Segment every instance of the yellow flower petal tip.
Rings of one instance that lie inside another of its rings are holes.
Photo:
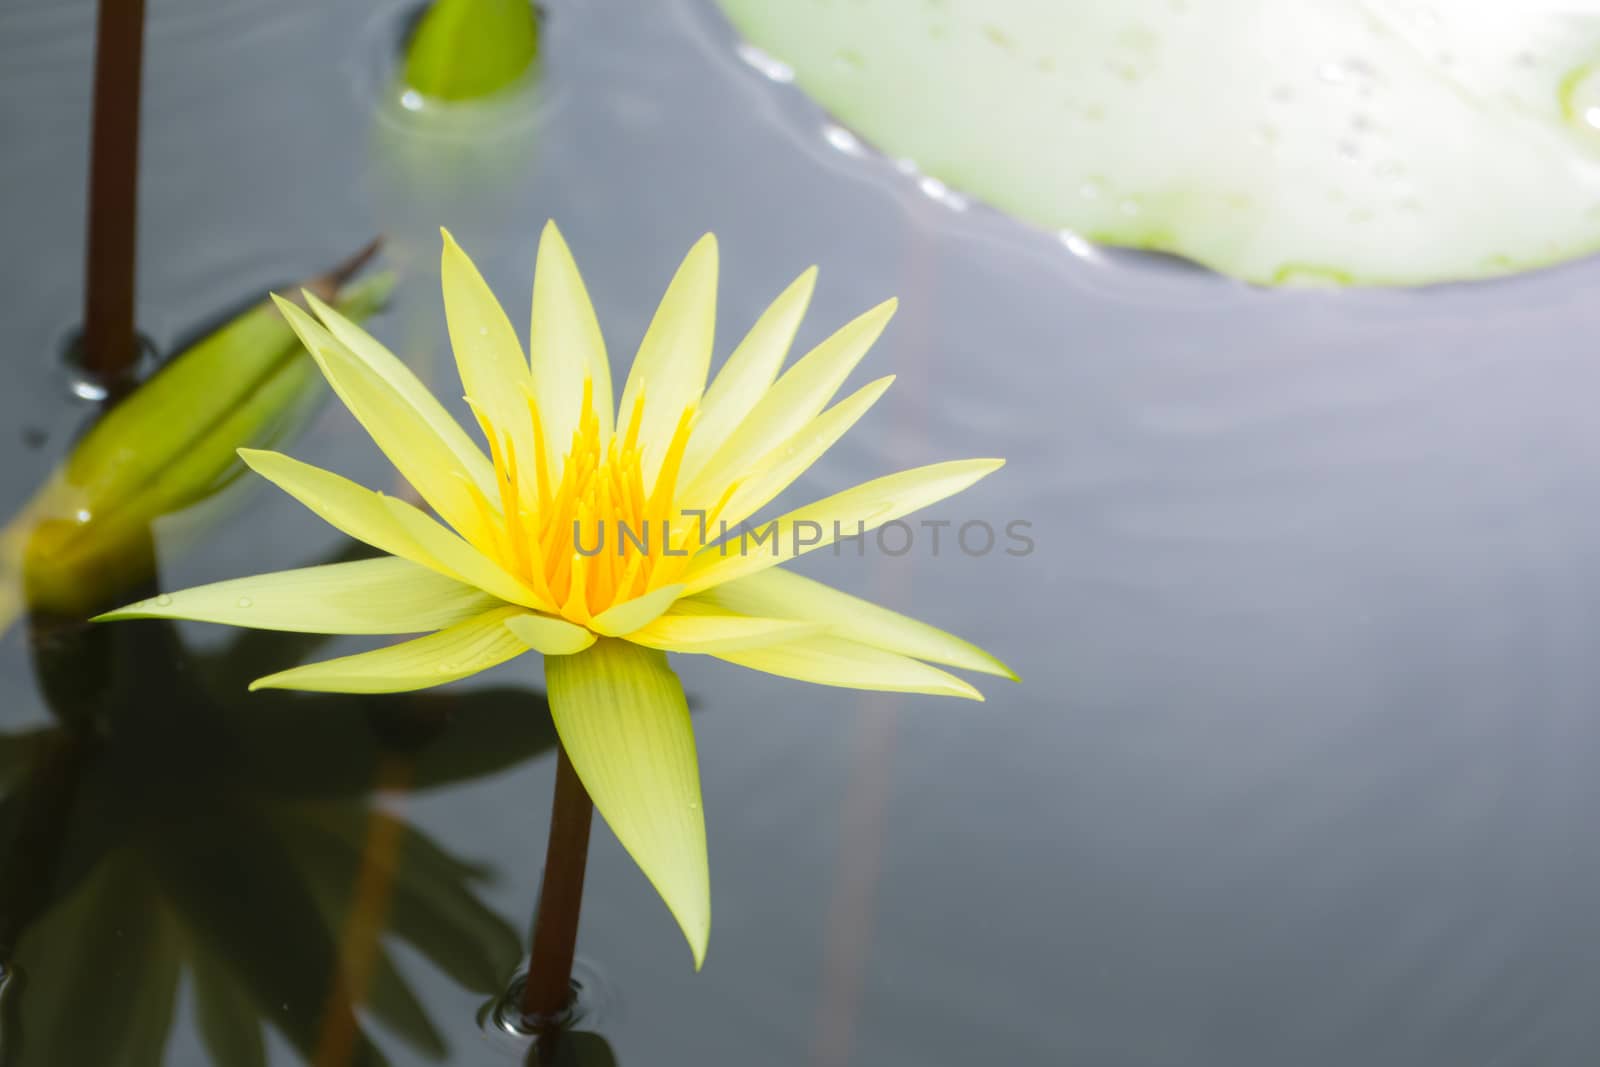
[[[242,460],[345,533],[385,553],[376,559],[215,583],[107,612],[95,621],[154,616],[317,633],[417,635],[371,651],[267,674],[249,686],[366,694],[442,685],[534,651],[544,657],[551,712],[565,749],[599,810],[677,919],[699,970],[710,938],[710,896],[698,764],[686,701],[666,653],[707,655],[766,673],[832,686],[984,700],[979,690],[946,669],[1018,678],[1004,663],[959,637],[789,572],[782,565],[833,540],[792,537],[800,529],[869,531],[956,494],[1003,465],[1001,458],[936,463],[875,479],[771,519],[776,544],[728,555],[721,540],[786,491],[874,405],[892,377],[849,391],[844,385],[899,307],[892,298],[861,314],[796,360],[789,353],[820,272],[810,266],[781,292],[712,375],[720,246],[709,232],[693,243],[669,283],[617,395],[598,319],[567,243],[553,220],[544,225],[537,256],[530,332],[522,338],[461,245],[441,227],[441,284],[452,348],[474,425],[463,429],[399,357],[308,293],[306,306],[272,297],[336,393],[426,506],[418,507],[276,452],[241,447]]]

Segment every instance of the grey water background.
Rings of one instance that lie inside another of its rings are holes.
[[[697,712],[715,915],[707,967],[697,976],[672,920],[611,836],[597,827],[579,952],[603,991],[593,1022],[622,1065],[736,1064],[1453,1065],[1588,1065],[1600,1058],[1600,848],[1593,815],[1600,807],[1600,420],[1595,419],[1598,261],[1490,283],[1408,292],[1263,292],[1162,259],[1074,247],[975,205],[959,211],[878,156],[837,149],[815,105],[753,69],[703,0],[553,2],[539,98],[466,136],[389,103],[384,74],[405,8],[374,2],[152,0],[147,57],[140,263],[140,321],[161,347],[239,298],[329,265],[381,229],[404,285],[373,329],[454,394],[437,291],[437,224],[451,226],[523,328],[538,226],[557,218],[586,273],[616,366],[624,366],[678,257],[706,229],[722,241],[718,358],[784,284],[812,261],[823,271],[801,346],[890,294],[902,310],[860,373],[900,375],[881,405],[790,494],[798,501],[904,466],[971,455],[1006,455],[1009,466],[930,517],[1032,522],[1031,556],[812,557],[802,569],[968,636],[1011,662],[1025,683],[982,680],[987,705],[815,688],[679,657]],[[12,0],[0,13],[1,334],[6,354],[0,504],[20,504],[63,452],[83,414],[54,358],[78,304],[93,6],[79,0]],[[494,868],[483,903],[524,930],[538,882],[553,761],[548,755],[466,784],[383,799],[455,855]],[[340,538],[291,501],[267,489],[233,493],[201,546],[162,553],[168,588],[306,563],[340,551]],[[411,951],[396,959],[460,1063],[515,1062],[520,1050],[478,1026],[483,1001]],[[379,487],[392,473],[333,404],[290,452]],[[46,724],[20,629],[0,643],[0,732]],[[181,995],[164,1063],[203,1064],[191,987]],[[532,656],[464,686],[541,684]],[[375,1026],[390,1063],[427,1061]],[[192,646],[220,648],[227,631],[186,627]],[[273,1035],[272,1063],[297,1062]]]

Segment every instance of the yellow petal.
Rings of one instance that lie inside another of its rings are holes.
[[[598,421],[601,441],[609,438],[613,427],[613,396],[609,365],[601,331],[588,293],[568,247],[553,221],[546,224],[539,245],[533,289],[529,352],[531,361],[534,394],[540,410],[551,469],[556,470],[570,444],[573,432],[578,426],[586,379],[592,383],[592,406]]]
[[[335,474],[276,452],[241,448],[238,454],[249,467],[294,497],[329,524],[350,536],[385,552],[447,574],[449,570],[421,548],[390,512],[382,495]]]
[[[693,604],[706,611],[714,610],[809,621],[823,626],[834,635],[921,660],[1018,680],[1011,668],[976,645],[927,624],[777,566],[713,588],[675,606],[675,611]]]
[[[555,726],[576,772],[613,832],[664,900],[688,940],[697,970],[703,962],[710,930],[709,874],[695,743],[684,693],[664,654],[623,641],[604,639],[579,655],[546,657],[547,694]]]
[[[450,340],[466,395],[476,409],[491,422],[498,434],[509,438],[520,463],[524,490],[531,500],[536,488],[532,479],[535,451],[532,424],[528,414],[526,396],[533,386],[528,363],[508,317],[474,264],[447,231],[443,231],[444,243],[441,261],[441,278]]]
[[[803,426],[761,460],[750,474],[741,479],[720,516],[731,524],[741,522],[775,498],[809,468],[849,430],[876,402],[893,381],[893,375],[872,382]]]
[[[735,651],[793,640],[821,631],[817,624],[790,619],[753,617],[734,614],[676,613],[680,603],[673,611],[628,634],[626,639],[635,643],[669,652],[703,654]]]
[[[636,355],[620,401],[619,420],[631,420],[638,398],[643,395],[644,405],[639,431],[645,485],[652,485],[673,434],[686,409],[699,401],[705,386],[713,342],[718,264],[715,236],[707,233],[690,249],[666,291]]]
[[[551,611],[553,606],[525,583],[467,542],[406,501],[383,496],[383,503],[397,522],[420,548],[446,572],[506,602]]]
[[[706,391],[680,473],[682,484],[690,484],[707,459],[719,448],[771,385],[788,352],[813,293],[818,270],[813,266],[804,272],[768,307],[726,361]]]
[[[506,620],[523,612],[517,607],[501,606],[429,635],[373,651],[294,668],[253,681],[251,689],[271,688],[344,693],[384,693],[410,691],[444,684],[488,669],[526,652],[528,647],[505,626]]]
[[[367,489],[340,476],[275,452],[241,449],[240,456],[253,469],[289,493],[337,529],[386,552],[411,561],[489,593],[501,600],[547,610],[550,606],[532,590],[450,530],[406,502]]]
[[[898,304],[892,298],[852,320],[796,362],[769,390],[714,453],[690,485],[686,496],[697,501],[715,501],[732,481],[742,475],[751,458],[766,454],[822,411],[885,328]]]
[[[716,658],[767,673],[818,684],[856,689],[952,696],[982,701],[982,693],[960,678],[923,662],[825,633],[779,644],[728,652],[712,652]]]
[[[493,468],[483,452],[410,368],[370,334],[309,292],[303,294],[312,309],[335,339],[392,391],[454,459],[456,466],[474,482],[490,501],[495,500]]]
[[[96,621],[142,618],[185,619],[268,630],[330,634],[398,634],[431,632],[497,607],[499,601],[481,591],[402,558],[383,558],[302,568],[219,582],[159,596],[99,616]]]
[[[646,625],[664,613],[683,592],[683,586],[675,584],[661,587],[632,600],[612,606],[592,619],[590,625],[596,632],[609,636],[624,636]]]
[[[544,615],[523,614],[509,618],[504,624],[530,649],[549,656],[571,655],[586,649],[595,642],[596,636],[589,630],[562,619]]]
[[[318,364],[332,388],[399,472],[445,520],[457,529],[477,534],[481,521],[467,482],[478,475],[487,476],[487,461],[480,455],[476,474],[470,473],[441,439],[432,426],[401,393],[299,307],[274,295],[274,301]]]
[[[1005,464],[1002,459],[970,459],[930,465],[879,478],[795,510],[756,528],[764,534],[771,525],[776,541],[757,546],[754,539],[735,533],[725,542],[703,548],[691,562],[683,581],[690,595],[764,569],[863,531],[869,532],[878,526],[954,495]]]

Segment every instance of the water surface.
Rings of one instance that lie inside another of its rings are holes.
[[[889,161],[855,150],[803,96],[752,68],[706,3],[552,2],[541,98],[521,121],[463,140],[379,103],[380,70],[405,9],[372,2],[163,3],[151,5],[141,235],[141,323],[160,346],[249,293],[328,265],[382,230],[405,283],[374,331],[447,384],[435,227],[449,225],[521,322],[539,225],[556,217],[584,269],[617,365],[631,352],[679,255],[705,229],[721,238],[720,356],[790,278],[814,261],[823,271],[802,345],[890,294],[902,309],[861,374],[900,376],[883,403],[789,494],[796,502],[901,467],[970,455],[1006,455],[1010,465],[929,518],[1032,523],[1031,555],[820,555],[800,568],[962,633],[1012,662],[1024,685],[985,680],[986,705],[818,689],[686,658],[678,667],[695,703],[713,873],[715,930],[701,975],[655,895],[606,830],[596,829],[580,952],[599,995],[591,1023],[619,1064],[1121,1065],[1590,1064],[1600,1055],[1596,753],[1600,751],[1600,507],[1594,261],[1503,282],[1414,292],[1263,292],[1166,261],[1091,250],[929,193]],[[326,1022],[335,959],[393,997],[392,978],[415,993],[360,1026],[389,1064],[518,1062],[523,1049],[480,1028],[478,1014],[515,968],[538,881],[553,765],[532,657],[428,698],[387,703],[243,697],[241,679],[311,655],[294,641],[188,626],[118,628],[109,658],[135,664],[95,706],[118,708],[89,751],[57,751],[52,778],[87,790],[51,826],[69,844],[110,840],[105,855],[20,943],[3,1016],[102,1024],[164,1017],[156,980],[174,946],[213,969],[175,984],[164,1065],[201,1065],[206,1019],[266,1019],[271,1063],[344,1062],[362,1040]],[[23,502],[87,417],[53,359],[77,312],[92,6],[27,0],[0,14],[0,178],[9,255],[0,260],[0,324],[11,376],[0,394],[0,504]],[[266,489],[231,495],[201,546],[171,551],[182,517],[156,531],[167,588],[339,557],[349,546],[295,503]],[[376,487],[394,477],[348,416],[333,405],[290,451]],[[0,731],[52,729],[22,627],[0,642]],[[242,988],[230,1013],[197,993]],[[371,964],[377,931],[393,973]]]

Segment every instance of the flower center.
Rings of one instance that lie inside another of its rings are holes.
[[[556,479],[549,470],[544,432],[536,402],[528,397],[536,455],[531,464],[519,460],[509,435],[501,436],[480,412],[479,418],[488,439],[500,501],[499,515],[486,516],[485,528],[493,531],[493,555],[568,619],[583,625],[610,607],[635,598],[676,579],[701,541],[701,524],[674,508],[678,477],[695,412],[691,405],[679,420],[652,486],[646,489],[642,450],[638,437],[645,397],[639,396],[624,433],[602,434],[592,403],[592,385],[586,381],[581,418]]]

